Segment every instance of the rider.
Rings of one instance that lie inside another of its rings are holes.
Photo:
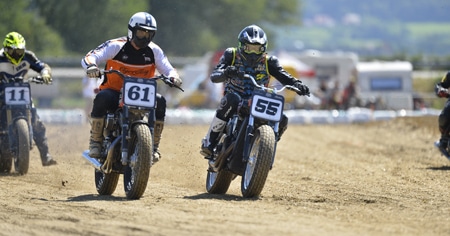
[[[450,139],[450,99],[448,99],[444,107],[439,116],[438,123],[439,130],[441,134],[440,140],[437,143],[438,148],[439,146],[440,151],[444,153],[447,156],[449,156],[449,152],[448,154],[447,149]],[[449,98],[449,97],[448,93],[443,89],[448,89],[450,86],[450,71],[448,71],[443,77],[440,83],[437,84],[435,92],[438,97],[442,97]]]
[[[269,82],[269,76],[273,76],[284,85],[292,85],[300,90],[299,95],[309,95],[309,88],[283,69],[278,60],[275,56],[270,56],[266,53],[267,47],[267,37],[264,31],[259,27],[255,25],[251,25],[246,27],[239,33],[238,38],[239,43],[238,48],[230,47],[225,50],[218,64],[212,72],[210,78],[213,83],[225,82],[225,92],[211,124],[208,132],[202,141],[201,154],[209,160],[218,141],[218,137],[224,128],[227,122],[237,110],[240,102],[247,100],[251,97],[254,86],[250,80],[242,77],[244,73],[249,74],[256,78],[257,83],[267,86]],[[288,118],[283,114],[279,127],[279,138],[287,128]]]
[[[162,74],[166,75],[176,86],[180,86],[182,82],[177,72],[168,60],[161,48],[156,44],[152,40],[157,30],[157,26],[155,18],[151,14],[144,12],[138,12],[131,17],[128,24],[128,35],[118,38],[109,40],[89,52],[81,61],[82,66],[86,69],[87,76],[91,78],[96,78],[100,77],[100,72],[99,65],[105,62],[105,69],[116,69],[127,75],[133,76],[137,75],[144,78],[151,78],[155,76],[155,69]],[[89,156],[96,158],[100,157],[103,138],[104,118],[108,111],[114,111],[118,107],[122,82],[122,78],[114,74],[104,75],[104,80],[100,86],[100,90],[93,102],[93,106],[91,114],[91,125],[89,151]],[[166,100],[161,94],[157,94],[157,105],[155,115],[156,119],[154,127],[154,151],[153,162],[157,161],[162,157],[158,149],[164,125],[166,106]]]
[[[9,32],[6,36],[3,42],[3,49],[0,50],[0,80],[12,78],[19,76],[25,77],[30,69],[40,73],[45,84],[49,84],[52,82],[51,69],[47,64],[39,60],[32,51],[26,50],[26,43],[24,37],[20,34],[16,32]],[[40,119],[33,104],[31,110],[32,118],[33,138],[40,153],[41,161],[43,166],[48,166],[57,164],[57,162],[53,159],[49,153],[49,149],[46,134],[46,128]]]

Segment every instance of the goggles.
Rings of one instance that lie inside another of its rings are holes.
[[[136,37],[140,39],[146,38],[147,39],[151,39],[155,33],[155,31],[142,29],[138,28],[137,30],[136,28]]]
[[[257,54],[261,54],[263,52],[262,48],[263,46],[259,44],[245,44],[244,47],[244,52],[248,54],[254,53]]]
[[[6,47],[5,50],[7,54],[13,57],[17,57],[18,58],[22,56],[24,54],[25,50],[26,49],[20,49],[8,47]]]

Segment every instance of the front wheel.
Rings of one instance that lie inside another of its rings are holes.
[[[243,197],[249,198],[259,196],[264,187],[266,180],[272,164],[272,159],[274,155],[275,149],[275,135],[273,130],[270,126],[266,125],[262,125],[255,131],[255,135],[252,140],[251,149],[249,157],[244,174],[242,177],[241,186],[241,190]]]
[[[15,169],[18,173],[23,175],[27,173],[29,168],[30,143],[30,136],[29,132],[28,123],[23,119],[18,119],[15,123],[13,131],[13,134],[16,138],[15,155],[14,159]]]
[[[138,124],[134,126],[128,148],[129,152],[129,158],[130,162],[128,164],[125,168],[124,177],[124,188],[126,195],[128,199],[138,199],[142,196],[146,189],[150,173],[151,163],[151,159],[153,155],[153,150],[152,146],[153,142],[150,130],[148,126],[144,124]]]

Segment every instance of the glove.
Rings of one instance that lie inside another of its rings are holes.
[[[51,84],[52,82],[52,78],[48,70],[46,69],[45,69],[41,71],[41,75],[43,82],[43,83],[47,84]]]
[[[182,81],[181,78],[177,77],[171,77],[169,78],[170,80],[175,86],[180,87],[182,85]]]
[[[89,78],[99,78],[100,76],[100,69],[95,65],[89,65],[91,66],[87,67],[86,73]]]
[[[435,85],[435,93],[437,97],[442,98],[448,98],[450,96],[447,89],[443,88],[441,84],[439,84],[439,83]]]
[[[308,86],[304,84],[299,81],[298,81],[296,82],[295,82],[293,86],[297,88],[299,91],[296,93],[299,95],[309,95],[310,93],[309,88]]]
[[[224,75],[229,78],[240,78],[240,79],[244,78],[245,72],[241,71],[240,71],[234,66],[230,66],[226,68],[224,72]]]

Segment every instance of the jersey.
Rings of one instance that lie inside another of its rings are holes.
[[[156,44],[152,42],[147,47],[137,50],[132,46],[130,41],[125,37],[118,38],[109,40],[92,50],[82,59],[81,63],[85,70],[88,66],[105,64],[105,70],[113,69],[118,70],[124,74],[130,76],[142,78],[151,78],[155,76],[155,70],[168,77],[179,77],[176,71],[170,63],[160,47]],[[105,89],[112,89],[116,91],[120,91],[123,84],[122,78],[118,75],[112,73],[105,76],[104,80],[100,86],[100,90]]]
[[[15,65],[8,60],[4,53],[4,49],[0,49],[0,80],[8,79],[16,77],[26,77],[29,70],[31,69],[39,73],[46,68],[49,70],[49,66],[38,59],[33,52],[26,50],[23,58],[18,65]]]
[[[292,85],[295,83],[300,81],[296,79],[290,74],[282,68],[277,57],[267,55],[265,52],[254,64],[249,64],[236,48],[227,48],[221,58],[218,64],[210,75],[211,81],[215,83],[227,81],[225,87],[225,93],[230,92],[234,92],[240,95],[244,100],[252,96],[254,87],[252,81],[245,78],[241,79],[235,78],[228,81],[226,80],[228,79],[224,74],[225,69],[229,66],[233,66],[237,67],[239,71],[242,71],[253,76],[258,84],[268,86],[270,76],[272,76],[283,84],[286,85]]]

